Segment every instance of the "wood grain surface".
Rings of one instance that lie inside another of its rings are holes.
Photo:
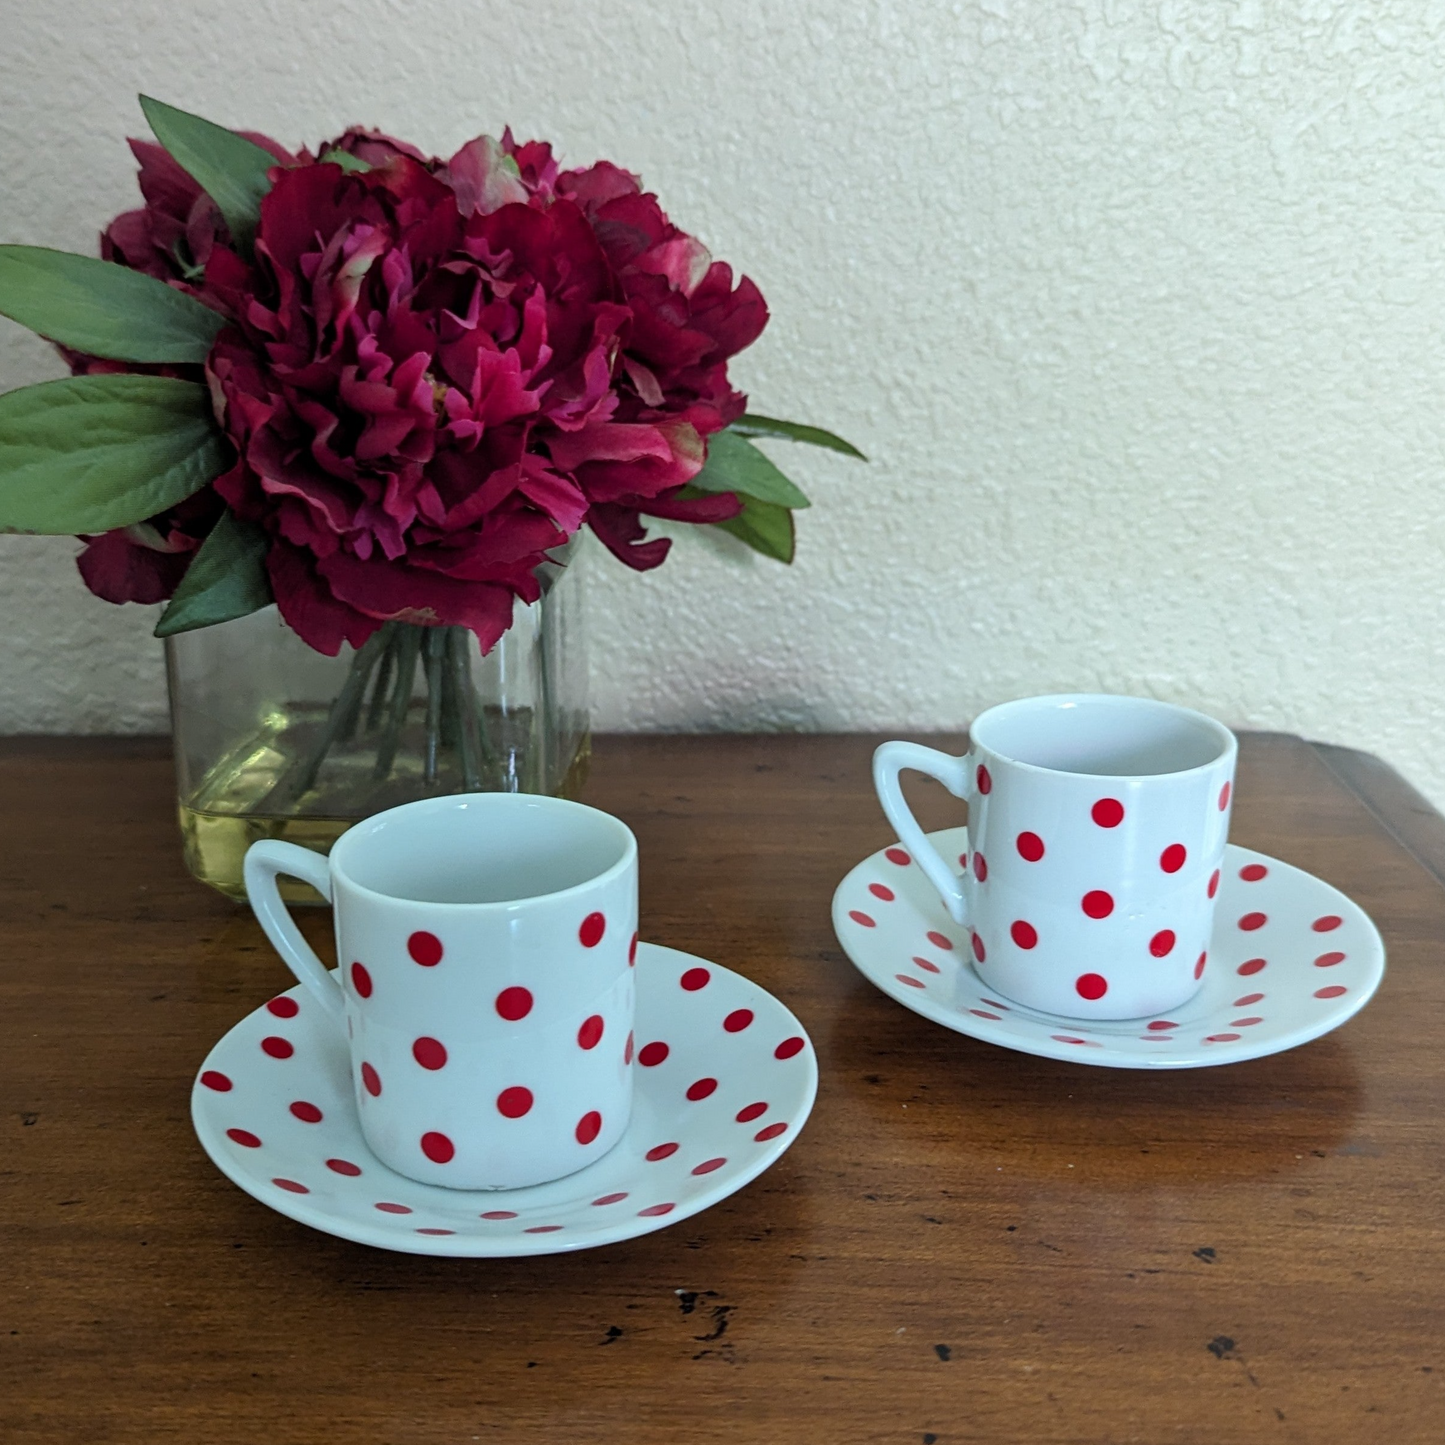
[[[823,1080],[812,1121],[778,1164],[739,1194],[674,1228],[617,1246],[532,1260],[452,1261],[391,1254],[333,1239],[270,1212],[222,1178],[191,1135],[187,1099],[197,1064],[227,1027],[291,980],[247,912],[196,884],[182,870],[166,744],[152,740],[9,740],[0,752],[0,1441],[20,1442],[352,1442],[832,1442],[1229,1445],[1445,1440],[1445,969],[1445,828],[1407,785],[1370,759],[1267,734],[1244,739],[1232,839],[1310,869],[1353,896],[1382,927],[1390,964],[1377,1000],[1344,1029],[1293,1052],[1230,1067],[1154,1075],[1033,1059],[944,1031],[881,996],[848,965],[828,924],[831,890],[851,864],[890,840],[868,785],[869,737],[601,738],[586,799],[625,818],[641,841],[643,936],[740,969],[798,1012],[817,1044]],[[957,805],[923,783],[915,795],[926,827],[958,820]],[[330,915],[315,910],[305,928],[323,946]]]

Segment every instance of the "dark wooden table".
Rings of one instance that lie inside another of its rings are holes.
[[[813,1120],[781,1162],[738,1195],[674,1228],[614,1247],[529,1260],[440,1260],[386,1253],[333,1239],[267,1211],[220,1176],[191,1135],[187,1100],[197,1062],[232,1023],[290,980],[247,913],[191,881],[181,866],[163,741],[9,740],[0,754],[0,1441],[19,1442],[582,1442],[1025,1442],[1030,1445],[1430,1442],[1445,1440],[1445,885],[1445,823],[1392,772],[1365,756],[1265,734],[1244,741],[1233,839],[1309,868],[1355,897],[1382,927],[1390,963],[1379,997],[1344,1029],[1291,1053],[1224,1068],[1152,1076],[1035,1059],[953,1035],[898,1007],[855,974],[832,936],[827,905],[839,877],[889,838],[868,786],[868,737],[602,738],[586,799],[628,820],[641,840],[643,936],[741,969],[791,1004],[817,1041],[823,1079]],[[925,827],[955,817],[945,796],[919,790]],[[307,932],[323,939],[330,915],[314,911]]]

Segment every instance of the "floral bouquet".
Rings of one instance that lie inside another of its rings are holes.
[[[377,133],[353,129],[315,151],[289,153],[264,135],[242,135],[142,96],[158,144],[132,141],[145,205],[115,219],[101,237],[102,260],[32,246],[0,246],[0,311],[58,345],[75,375],[0,396],[0,530],[81,536],[80,572],[91,590],[108,601],[169,602],[155,631],[161,637],[243,616],[274,601],[286,625],[321,654],[357,648],[352,680],[337,701],[333,732],[351,722],[370,681],[375,715],[412,688],[415,670],[458,700],[472,633],[485,654],[511,625],[515,600],[535,601],[552,555],[586,525],[628,567],[658,567],[672,544],[646,534],[647,517],[720,527],[769,557],[792,560],[795,512],[808,500],[751,441],[772,435],[861,455],[830,432],[753,414],[728,379],[728,360],[760,335],[769,315],[760,291],[673,224],[635,176],[607,162],[564,171],[545,142],[478,137],[444,162]]]

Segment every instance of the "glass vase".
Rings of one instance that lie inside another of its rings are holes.
[[[389,623],[361,648],[330,658],[311,649],[282,622],[274,605],[242,619],[174,636],[165,642],[181,830],[187,867],[197,878],[236,900],[243,898],[242,863],[247,847],[259,838],[281,838],[324,852],[356,820],[412,799],[462,791],[540,792],[572,796],[585,778],[590,749],[581,583],[576,568],[548,563],[540,602],[516,606],[514,625],[485,657],[467,629]],[[289,901],[319,901],[309,886],[287,879]]]

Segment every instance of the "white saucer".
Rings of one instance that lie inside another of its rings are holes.
[[[1017,1051],[1099,1066],[1150,1069],[1176,1069],[1242,1062],[1295,1047],[1334,1030],[1365,1006],[1382,980],[1385,958],[1382,940],[1368,916],[1341,892],[1298,868],[1228,844],[1205,977],[1199,993],[1182,1007],[1158,1018],[1088,1023],[1034,1011],[990,992],[966,959],[966,932],[951,921],[935,891],[903,848],[894,845],[865,859],[842,880],[833,899],[833,925],[844,950],[867,979],[907,1008],[952,1030]],[[968,846],[965,827],[928,835],[944,858],[955,858]]]
[[[192,1118],[199,1139],[215,1164],[239,1187],[276,1211],[322,1231],[375,1247],[420,1254],[471,1257],[523,1256],[576,1250],[632,1238],[686,1219],[747,1185],[786,1150],[808,1117],[818,1085],[815,1053],[796,1017],[770,994],[737,973],[687,954],[643,943],[637,955],[635,1108],[627,1131],[612,1151],[584,1170],[547,1184],[509,1191],[459,1191],[412,1182],[375,1160],[363,1141],[355,1112],[345,1039],[301,985],[262,1006],[231,1029],[206,1058],[192,1091]],[[282,1058],[261,1043],[279,1036],[293,1046]]]

